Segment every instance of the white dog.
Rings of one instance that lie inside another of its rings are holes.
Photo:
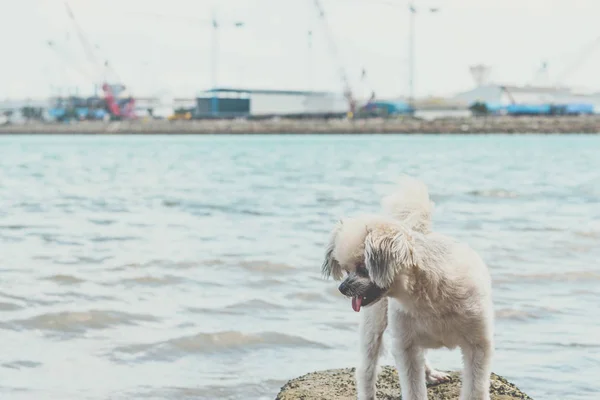
[[[361,361],[356,373],[358,396],[360,400],[375,399],[375,386],[378,360],[382,349],[382,335],[389,324],[392,335],[392,351],[400,380],[402,400],[427,400],[426,384],[441,382],[447,379],[447,375],[431,368],[425,357],[425,349],[445,347],[452,349],[458,347],[462,349],[464,367],[460,400],[488,400],[493,346],[493,308],[491,296],[491,280],[485,263],[468,245],[430,230],[432,206],[426,185],[414,179],[406,179],[401,190],[383,199],[384,214],[348,218],[339,222],[332,232],[322,269],[325,276],[344,281],[338,286],[342,294],[352,298],[352,308],[358,312],[364,307],[360,330]]]

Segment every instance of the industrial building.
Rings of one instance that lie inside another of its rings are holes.
[[[454,99],[468,106],[478,103],[486,104],[489,109],[501,113],[531,115],[556,113],[557,114],[590,114],[600,112],[600,93],[577,93],[572,88],[560,87],[521,86],[490,84],[486,84],[456,95]]]
[[[537,73],[534,81],[540,81],[540,74],[544,78],[542,83],[532,83],[524,86],[508,85],[502,85],[490,80],[491,69],[489,66],[480,64],[471,66],[470,71],[476,86],[470,90],[455,95],[453,99],[467,107],[471,107],[475,105],[479,108],[485,105],[488,111],[494,114],[523,115],[549,115],[572,114],[591,114],[600,112],[600,93],[582,93],[556,83],[550,84],[547,74],[547,66],[544,62],[541,70]]]
[[[509,85],[487,84],[489,85],[478,86],[471,90],[456,95],[455,99],[468,105],[478,101],[486,103],[507,105],[513,102],[518,103],[523,103],[538,104],[554,102],[580,102],[589,98],[575,94],[568,88],[539,87],[531,86],[513,86]]]
[[[273,117],[334,116],[345,115],[348,110],[347,100],[339,94],[327,92],[256,89],[214,88],[201,93],[197,100],[195,114],[197,118],[224,117],[249,117],[264,118]]]

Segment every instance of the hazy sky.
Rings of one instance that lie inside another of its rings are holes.
[[[211,10],[214,6],[223,27],[219,30],[218,86],[282,89],[342,90],[337,61],[329,52],[327,37],[312,0],[70,0],[69,4],[90,41],[99,47],[98,57],[107,58],[134,95],[192,96],[211,85]],[[531,82],[543,61],[547,60],[552,80],[581,56],[600,34],[600,0],[415,0],[418,9],[416,29],[416,95],[446,95],[471,88],[474,84],[468,69],[470,64],[484,63],[492,66],[492,80],[522,85]],[[62,0],[5,0],[0,2],[0,43],[4,53],[0,67],[0,97],[45,97],[56,86],[79,86],[82,92],[91,92],[94,77],[75,72],[86,68],[86,56]],[[358,94],[373,90],[381,97],[406,95],[408,84],[408,2],[401,0],[322,0],[341,59]],[[583,63],[566,77],[565,83],[600,91],[600,44],[586,55]],[[312,52],[308,45],[308,29],[314,30]],[[46,43],[53,40],[60,53],[54,52]],[[360,82],[360,73],[364,66],[368,80]],[[439,7],[439,12],[432,14],[425,11],[432,6]],[[233,27],[235,21],[246,22],[243,28]]]

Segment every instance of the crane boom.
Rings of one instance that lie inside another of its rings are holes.
[[[330,28],[326,18],[324,8],[319,0],[314,0],[315,6],[323,23],[326,33],[327,40],[330,51],[335,58],[338,64],[338,73],[342,81],[344,89],[344,95],[348,101],[351,115],[354,116],[356,109],[356,102],[346,71],[340,58],[339,53]]]
[[[592,54],[593,50],[600,45],[600,36],[599,36],[586,46],[582,50],[577,58],[574,62],[570,63],[568,67],[563,70],[555,81],[555,86],[560,86],[569,75],[584,63],[585,60]]]
[[[94,79],[93,75],[87,71],[78,67],[76,67],[76,63],[64,52],[63,52],[57,47],[55,42],[51,40],[47,41],[48,46],[64,65],[66,68],[75,72],[88,79]]]
[[[100,65],[94,53],[91,45],[84,35],[82,30],[78,23],[72,10],[68,3],[64,2],[66,8],[67,14],[73,23],[76,29],[76,33],[82,45],[84,51],[89,62],[96,68]]]
[[[116,79],[120,82],[121,80],[115,70],[109,65],[108,61],[104,62],[99,61],[94,52],[94,48],[87,38],[87,36],[77,21],[75,16],[69,4],[65,1],[64,3],[69,17],[74,25],[77,35],[89,62],[100,72],[101,77],[103,69],[109,70]]]
[[[98,75],[93,81],[102,80],[103,82],[101,86],[104,93],[107,106],[111,114],[115,117],[119,118],[123,117],[130,118],[135,118],[134,110],[135,100],[131,97],[126,102],[124,109],[121,109],[117,99],[118,94],[126,88],[121,84],[121,80],[114,70],[109,64],[108,61],[100,62],[96,56],[93,47],[89,41],[78,23],[72,10],[67,1],[64,1],[66,11],[74,26],[78,37],[88,60],[95,69]],[[113,85],[108,83],[106,77],[102,76],[104,71],[110,71],[114,77],[118,80],[119,84]]]

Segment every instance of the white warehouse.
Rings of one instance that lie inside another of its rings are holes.
[[[348,110],[347,100],[340,94],[327,92],[281,90],[216,88],[202,93],[197,100],[197,114],[202,115],[225,116],[242,116],[263,117],[345,114]]]

